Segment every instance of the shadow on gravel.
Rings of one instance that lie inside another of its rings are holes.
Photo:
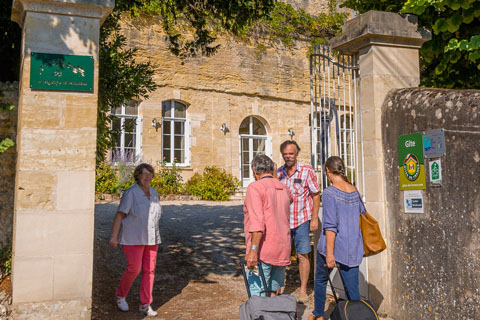
[[[234,276],[240,276],[239,264],[244,255],[243,216],[242,206],[229,204],[221,205],[213,205],[206,203],[202,204],[163,205],[163,212],[160,224],[160,231],[162,239],[158,254],[152,308],[157,309],[179,294],[190,282],[213,283],[206,278],[208,274]],[[106,204],[97,204],[95,208],[95,227],[92,319],[143,319],[137,312],[121,313],[117,311],[114,301],[114,293],[126,264],[123,254],[120,248],[115,249],[108,244],[113,219],[118,204],[110,203]],[[127,299],[131,310],[138,311],[140,275],[133,285]]]

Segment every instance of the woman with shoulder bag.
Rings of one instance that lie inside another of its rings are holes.
[[[360,215],[365,211],[356,189],[348,180],[342,159],[336,156],[328,157],[325,166],[326,175],[331,184],[322,192],[322,203],[323,207],[322,220],[322,231],[317,248],[317,257],[314,290],[315,307],[312,315],[309,316],[308,320],[323,320],[326,297],[326,290],[328,278],[326,265],[329,269],[338,267],[344,280],[346,289],[351,300],[360,300],[359,285],[359,266],[364,255],[363,241],[360,226]]]

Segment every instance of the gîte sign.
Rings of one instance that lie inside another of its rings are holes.
[[[425,178],[424,155],[423,153],[422,136],[421,132],[412,134],[402,135],[398,137],[398,164],[400,180],[400,190],[420,190],[426,188]]]
[[[406,140],[408,141],[405,141],[405,147],[415,147],[416,143],[415,145],[415,141],[410,140]]]
[[[93,92],[93,82],[94,60],[92,56],[65,55],[59,54],[40,53],[31,52],[30,89],[52,90],[71,91],[80,91]]]

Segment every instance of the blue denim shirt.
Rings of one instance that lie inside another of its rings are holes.
[[[365,210],[357,192],[347,193],[329,185],[322,193],[322,204],[323,208],[322,219],[322,232],[320,236],[317,248],[318,252],[326,257],[326,241],[325,230],[336,232],[334,251],[335,260],[340,263],[350,267],[355,267],[360,265],[364,254],[363,241],[360,229],[360,216]]]

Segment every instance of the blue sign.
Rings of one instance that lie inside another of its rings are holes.
[[[429,158],[438,158],[446,155],[445,141],[444,130],[442,129],[436,129],[423,132],[423,139],[424,157]]]

